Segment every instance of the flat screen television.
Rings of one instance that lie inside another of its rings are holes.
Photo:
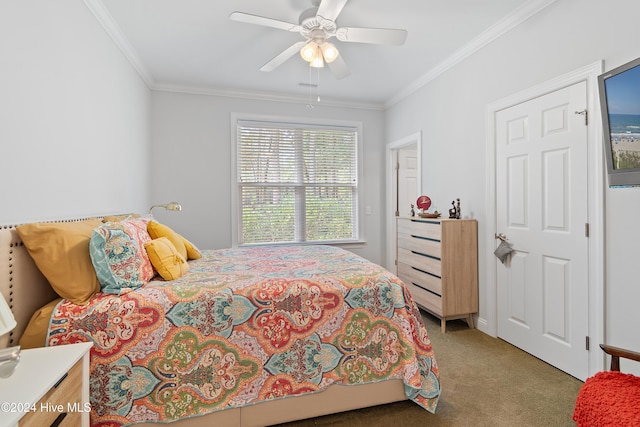
[[[640,58],[598,76],[598,82],[604,138],[604,145],[607,167],[609,187],[640,186]]]

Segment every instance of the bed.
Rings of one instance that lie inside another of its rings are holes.
[[[94,342],[91,352],[91,420],[93,426],[149,425],[159,422],[174,422],[176,426],[201,425],[204,421],[227,426],[269,425],[407,399],[434,413],[440,393],[438,370],[431,344],[415,303],[400,279],[383,268],[340,248],[320,245],[203,250],[199,259],[189,260],[185,273],[171,281],[156,277],[141,286],[115,293],[96,292],[83,306],[59,297],[39,270],[13,226],[0,228],[0,250],[4,259],[0,268],[0,288],[15,314],[18,326],[0,345],[16,345],[42,306],[53,301],[50,316],[46,320],[46,345],[61,345],[84,341]]]

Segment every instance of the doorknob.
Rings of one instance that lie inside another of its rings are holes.
[[[508,239],[506,235],[502,233],[498,234],[496,234],[494,235],[495,239],[498,239],[504,242],[506,242]]]

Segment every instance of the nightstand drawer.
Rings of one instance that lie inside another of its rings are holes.
[[[437,240],[441,240],[441,227],[440,222],[436,221],[421,220],[399,219],[397,224],[398,228],[398,233],[422,237],[425,238]]]
[[[81,424],[82,398],[82,359],[76,363],[60,381],[57,385],[50,389],[34,406],[35,411],[27,413],[19,422],[20,427],[27,426],[25,427],[33,426],[42,427],[52,425],[57,419],[61,418],[63,420],[57,425],[62,426],[77,426]]]
[[[409,265],[399,262],[398,265],[398,275],[405,284],[411,283],[439,295],[442,295],[442,283],[441,278],[423,272]]]

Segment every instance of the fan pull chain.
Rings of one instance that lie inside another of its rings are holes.
[[[320,68],[317,68],[317,82],[316,86],[317,92],[317,102],[319,103],[321,102],[320,93]]]
[[[314,107],[312,101],[312,79],[311,81],[312,75],[312,67],[309,66],[309,78],[308,91],[309,101],[307,105],[307,106],[309,109],[313,109]]]

